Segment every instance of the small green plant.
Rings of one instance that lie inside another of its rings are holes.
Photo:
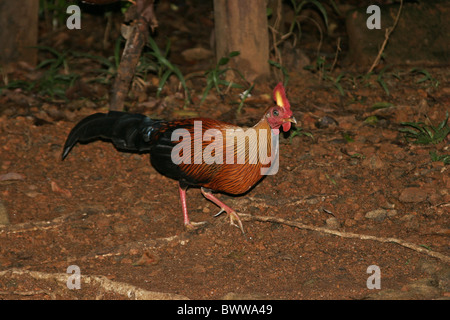
[[[43,46],[37,46],[39,50],[48,52],[52,57],[42,61],[36,68],[36,70],[45,70],[42,74],[40,78],[34,81],[15,80],[7,83],[3,88],[20,88],[28,92],[34,92],[45,99],[49,96],[51,100],[58,99],[67,100],[66,93],[67,89],[73,86],[74,82],[79,78],[79,75],[71,72],[69,67],[68,60],[70,56],[68,52],[59,52],[51,47]]]
[[[345,92],[343,88],[340,83],[341,79],[345,76],[345,73],[341,72],[336,78],[329,76],[326,78],[334,83],[333,84],[338,90],[341,95],[341,96],[345,96]]]
[[[185,92],[185,107],[191,102],[189,91],[187,87],[186,82],[179,68],[172,64],[167,58],[169,53],[170,49],[171,42],[169,40],[166,46],[164,53],[162,53],[158,46],[152,37],[148,37],[148,41],[151,51],[149,54],[155,58],[158,66],[157,69],[158,78],[160,79],[157,92],[157,97],[159,97],[162,90],[168,79],[170,75],[174,74],[179,80]]]
[[[62,53],[50,47],[44,46],[39,46],[38,49],[48,52],[54,56],[43,61],[35,68],[37,69],[48,68],[43,75],[35,84],[38,90],[38,94],[45,96],[48,95],[53,99],[56,97],[66,100],[66,90],[73,86],[74,82],[79,78],[80,75],[70,72],[68,61],[69,55],[67,51]]]
[[[376,102],[372,105],[371,110],[376,110],[388,108],[394,106],[392,103],[384,101],[380,101],[382,102]]]
[[[314,139],[313,135],[309,132],[305,132],[301,127],[295,127],[295,129],[291,131],[291,133],[289,139],[289,143],[292,143],[292,139],[296,136],[306,136],[312,138],[310,139]]]
[[[387,65],[378,73],[376,81],[388,96],[390,95],[390,91],[386,81],[387,77],[392,77],[400,81],[406,76],[422,75],[424,76],[415,81],[416,84],[423,84],[427,86],[427,87],[431,86],[437,88],[439,85],[439,81],[433,77],[431,75],[427,70],[418,68],[413,68],[406,72],[395,71],[389,72],[385,71],[392,66]],[[366,76],[370,77],[374,73],[368,73]]]
[[[245,101],[250,94],[254,87],[254,84],[252,84],[249,89],[245,90],[241,95],[241,101],[239,105],[237,110],[237,114],[240,114],[243,107]]]
[[[377,81],[383,89],[388,97],[390,94],[390,92],[386,83],[384,80],[385,72],[388,67],[389,66],[385,66],[380,72],[377,77]]]
[[[91,81],[109,85],[111,81],[116,75],[119,67],[120,61],[120,56],[123,49],[122,46],[123,42],[122,38],[118,38],[115,45],[114,50],[114,55],[108,58],[101,56],[91,54],[87,53],[82,53],[74,52],[74,57],[82,57],[90,59],[99,63],[101,66],[100,68],[91,70],[93,73],[100,74]]]
[[[306,6],[310,6],[314,7],[319,11],[323,18],[326,30],[328,27],[328,17],[327,12],[322,4],[317,0],[290,0],[290,1],[294,14],[291,20],[289,30],[284,34],[281,33],[280,21],[282,20],[280,16],[276,17],[274,26],[269,27],[273,35],[273,49],[270,50],[274,52],[274,56],[268,63],[282,71],[284,78],[284,82],[288,82],[288,72],[282,65],[282,59],[278,46],[285,41],[292,38],[292,48],[296,47],[297,40],[301,38],[302,34],[301,21],[304,20],[299,18],[302,11]],[[313,19],[306,17],[309,20],[317,27],[320,33],[320,42],[316,52],[319,54],[323,39],[323,31],[320,24]],[[275,13],[268,9],[267,13],[268,17]],[[279,74],[276,78],[280,78]]]
[[[434,162],[438,161],[442,161],[445,165],[449,165],[450,163],[450,155],[439,155],[436,151],[432,151],[429,153],[432,161]]]
[[[206,72],[205,75],[207,79],[207,84],[202,96],[200,104],[202,104],[206,98],[210,90],[214,87],[219,95],[222,95],[222,90],[221,92],[220,86],[230,87],[235,88],[243,88],[243,86],[239,84],[226,80],[225,77],[227,71],[232,70],[239,74],[242,79],[246,81],[244,76],[237,70],[229,67],[224,67],[227,65],[231,58],[239,55],[241,53],[238,51],[232,51],[227,57],[223,57],[219,60],[214,68]]]
[[[345,79],[347,75],[345,72],[342,72],[335,77],[331,76],[331,71],[332,65],[326,63],[325,57],[319,56],[316,60],[315,66],[311,65],[305,66],[304,69],[320,73],[322,81],[330,81],[333,85],[339,92],[341,96],[345,96],[345,92],[340,81]],[[353,82],[355,78],[350,77]]]
[[[415,74],[421,74],[424,76],[416,81],[417,84],[424,83],[429,81],[433,87],[437,88],[439,85],[439,81],[431,76],[431,75],[427,70],[423,69],[416,68],[412,68],[409,72]]]
[[[325,172],[325,176],[330,182],[331,183],[336,187],[338,186],[336,180],[332,177],[331,177],[327,174]]]
[[[59,27],[65,25],[68,16],[66,12],[67,8],[69,4],[75,4],[77,1],[55,0],[39,0],[39,16],[43,17],[48,27],[51,27],[53,31]]]
[[[345,141],[348,143],[354,142],[355,140],[351,133],[347,132],[342,132],[341,134]]]
[[[427,145],[431,143],[436,144],[444,140],[450,132],[450,127],[448,124],[449,115],[447,111],[446,117],[439,125],[435,126],[431,124],[425,124],[422,122],[417,123],[411,122],[402,122],[401,125],[409,128],[404,128],[398,129],[405,134],[406,140],[413,139],[415,144]]]

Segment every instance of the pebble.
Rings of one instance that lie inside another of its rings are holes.
[[[340,226],[340,224],[337,218],[333,217],[329,217],[331,218],[326,219],[326,226],[330,229],[338,229]]]
[[[429,201],[431,205],[435,206],[441,203],[442,203],[442,198],[440,194],[436,192],[432,193],[428,196],[428,201]]]
[[[375,209],[377,210],[370,211],[365,214],[365,218],[374,220],[379,221],[383,221],[386,217],[388,213],[387,214],[387,210],[383,209]]]
[[[362,165],[369,168],[370,169],[374,170],[381,169],[385,167],[385,163],[382,161],[380,157],[376,155],[373,155],[367,158],[362,161]]]
[[[392,217],[397,216],[398,212],[396,209],[391,209],[393,210],[388,210],[387,212],[387,216],[390,217]]]
[[[427,196],[427,192],[424,190],[420,188],[416,187],[409,187],[404,189],[403,189],[400,194],[399,199],[401,202],[410,203],[417,203],[426,200]]]
[[[25,176],[21,174],[13,172],[8,172],[8,173],[0,175],[0,181],[17,180],[24,180],[25,178]]]
[[[25,195],[31,198],[34,198],[42,194],[36,191],[28,191],[30,192],[26,192]]]

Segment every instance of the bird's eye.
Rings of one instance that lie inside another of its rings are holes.
[[[279,116],[279,114],[278,110],[274,110],[273,113],[274,116]]]

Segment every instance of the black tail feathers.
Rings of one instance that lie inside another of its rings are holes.
[[[153,120],[141,114],[134,114],[123,112],[111,111],[108,113],[99,113],[93,114],[81,120],[71,131],[66,141],[63,149],[62,158],[64,160],[75,144],[78,142],[86,143],[98,139],[103,139],[112,141],[116,148],[129,151],[144,152],[149,150],[151,134],[160,127],[162,120]]]

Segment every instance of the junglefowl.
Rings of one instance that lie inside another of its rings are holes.
[[[278,141],[279,128],[282,127],[284,131],[289,131],[291,124],[296,122],[285,94],[284,86],[280,83],[274,88],[273,97],[276,105],[269,107],[262,118],[254,127],[244,129],[228,123],[206,118],[196,118],[168,121],[151,119],[143,115],[113,111],[93,114],[81,120],[71,131],[65,143],[62,155],[63,160],[77,142],[85,143],[98,139],[111,140],[117,149],[138,152],[149,152],[151,164],[160,173],[179,182],[179,190],[185,227],[189,229],[195,228],[196,223],[190,222],[186,203],[186,191],[188,187],[199,187],[203,195],[222,209],[216,216],[225,211],[229,216],[230,223],[238,227],[243,231],[241,220],[235,211],[215,197],[211,192],[219,192],[235,195],[244,194],[264,176],[268,164],[272,166],[279,153],[274,146]]]

